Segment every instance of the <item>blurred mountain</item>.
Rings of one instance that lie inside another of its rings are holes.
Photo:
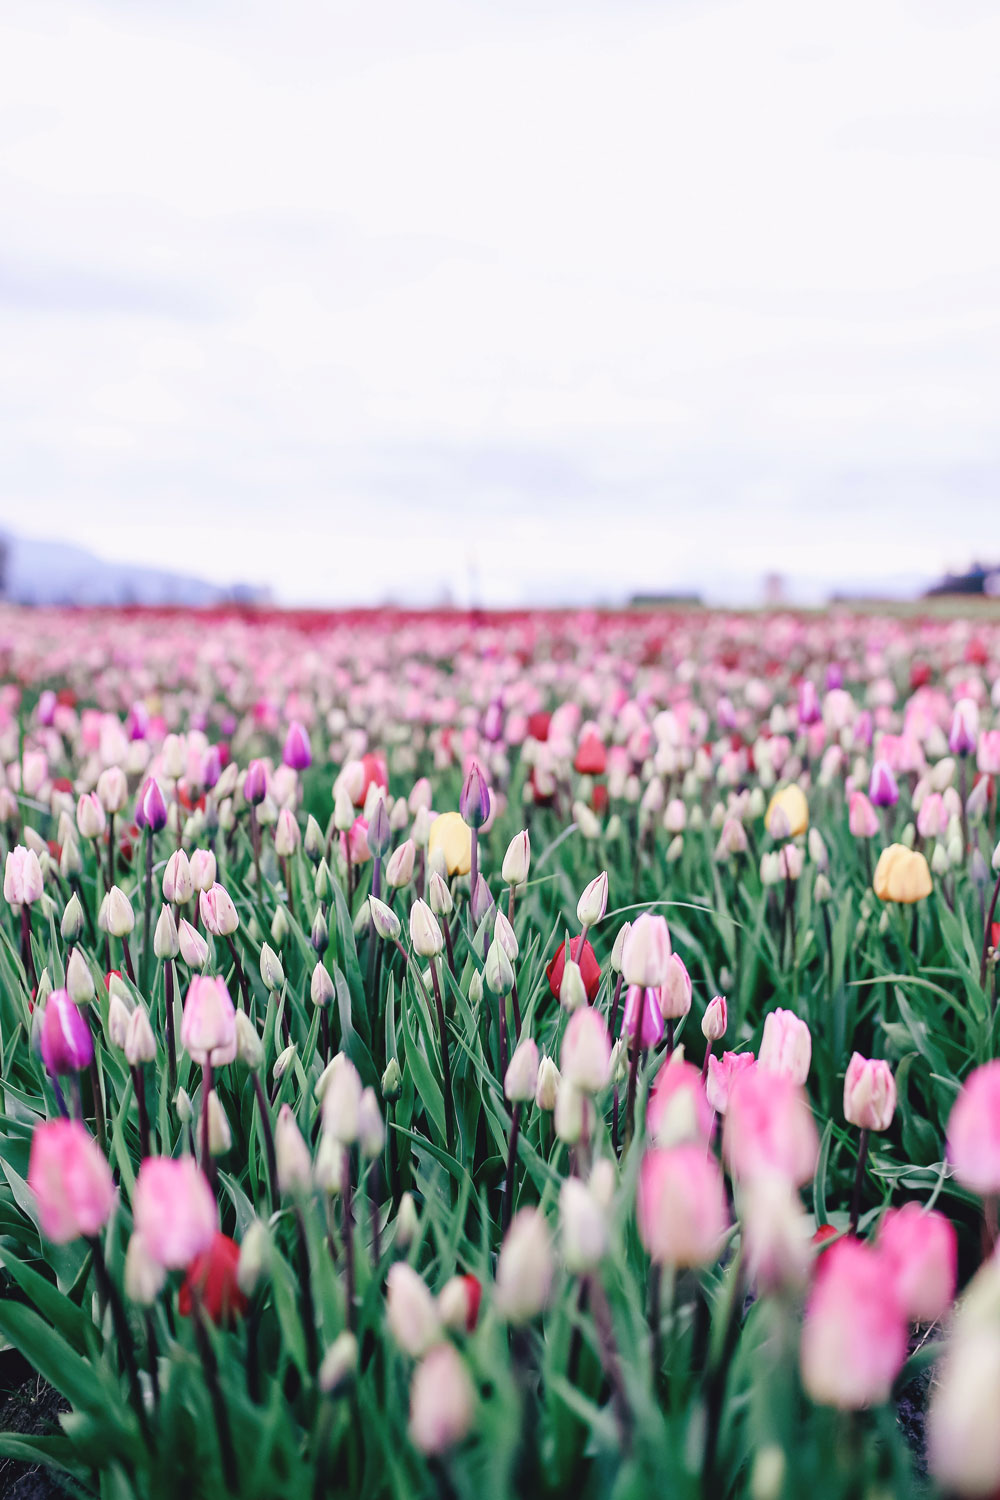
[[[268,591],[242,584],[224,586],[188,575],[142,566],[109,561],[75,545],[22,537],[0,531],[0,598],[13,602],[36,605],[173,605],[195,609],[224,603],[257,604],[269,602]]]

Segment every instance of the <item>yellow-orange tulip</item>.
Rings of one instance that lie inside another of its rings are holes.
[[[932,880],[927,861],[923,854],[898,843],[889,846],[881,853],[873,876],[873,887],[879,900],[905,904],[912,904],[928,896],[932,890]]]
[[[440,815],[432,822],[429,833],[428,852],[431,857],[439,850],[443,854],[448,875],[464,875],[471,871],[471,830],[458,812],[448,812]]]
[[[765,825],[769,833],[775,834],[772,824],[775,812],[780,811],[787,820],[788,830],[779,829],[777,836],[784,837],[795,837],[806,832],[809,825],[809,812],[807,800],[799,785],[793,783],[776,792],[772,797],[765,816]]]

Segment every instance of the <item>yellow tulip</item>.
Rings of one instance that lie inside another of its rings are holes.
[[[912,904],[928,896],[932,890],[932,880],[927,861],[923,854],[898,843],[889,846],[881,853],[873,876],[873,887],[879,900],[905,904]]]
[[[471,871],[471,830],[458,812],[448,812],[440,815],[432,822],[429,833],[428,852],[430,857],[440,850],[444,857],[446,868],[449,875],[464,875]]]
[[[788,830],[779,829],[779,837],[795,837],[806,832],[809,825],[809,812],[807,800],[802,790],[797,784],[793,783],[776,792],[772,797],[765,816],[765,825],[769,833],[774,833],[772,822],[776,810],[783,813],[789,825]]]

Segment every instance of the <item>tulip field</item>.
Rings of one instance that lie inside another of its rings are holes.
[[[674,1500],[1000,1496],[1000,1065],[997,1014],[1000,619],[846,612],[210,614],[0,609],[0,1495],[322,1497],[670,1496]]]

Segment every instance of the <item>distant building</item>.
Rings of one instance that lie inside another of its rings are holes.
[[[994,597],[1000,596],[1000,564],[986,565],[974,562],[964,574],[946,574],[943,580],[927,589],[924,597],[928,598],[952,595],[976,595]]]

